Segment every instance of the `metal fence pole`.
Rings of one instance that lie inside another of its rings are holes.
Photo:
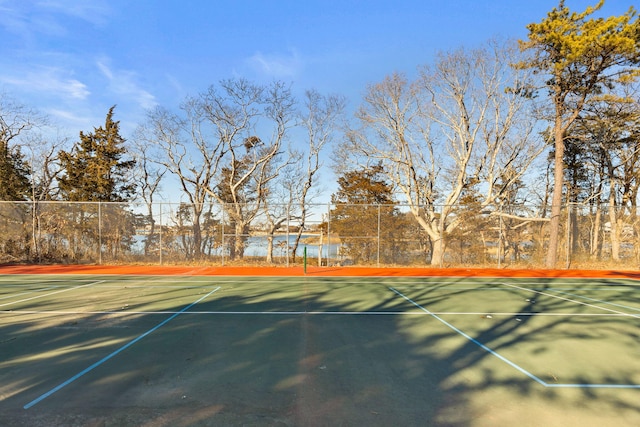
[[[290,249],[291,251],[290,244],[290,212],[290,203],[287,207],[287,228],[285,237],[286,239],[286,267],[289,267],[290,263]],[[306,274],[306,270],[305,268],[305,272]]]
[[[503,248],[503,226],[502,209],[502,205],[500,205],[499,208],[499,226],[498,247],[498,254],[497,252],[498,260],[498,268],[501,268],[501,264]]]
[[[440,210],[441,208],[439,223],[438,222],[439,235],[438,239],[441,241],[437,243],[440,245],[440,253],[439,268],[443,268],[445,252],[444,231],[444,217],[443,219],[444,211],[444,205],[440,206]]]
[[[566,264],[565,268],[570,268],[571,255],[570,253],[572,249],[571,246],[571,203],[567,203],[567,218],[566,241]]]
[[[327,259],[326,263],[327,267],[329,266],[329,262],[331,254],[331,205],[329,202],[327,205],[327,237],[328,241],[327,246]]]
[[[160,212],[159,213],[159,264],[162,265],[163,263],[163,230],[163,225],[162,206],[162,202],[160,202],[159,205]]]
[[[223,204],[221,207],[222,208],[222,212],[221,237],[221,263],[223,267],[225,264],[225,218],[226,210]]]
[[[98,202],[98,233],[99,237],[98,258],[98,264],[102,265],[102,221],[101,206],[101,202]]]
[[[380,260],[381,238],[381,206],[382,205],[378,204],[378,210],[377,215],[378,213],[377,224],[377,267],[381,266],[380,265]]]

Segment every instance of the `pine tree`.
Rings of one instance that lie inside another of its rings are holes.
[[[591,17],[604,5],[604,0],[599,0],[595,7],[589,7],[582,13],[573,12],[561,1],[541,22],[528,25],[528,40],[521,42],[521,48],[534,53],[531,59],[518,65],[525,68],[531,68],[547,76],[546,85],[554,111],[553,115],[554,177],[553,197],[551,210],[549,247],[545,264],[549,269],[556,266],[559,237],[561,209],[564,184],[564,162],[565,141],[571,136],[567,133],[593,97],[602,95],[617,85],[630,83],[640,75],[640,71],[637,67],[640,62],[640,21],[633,6],[623,15],[604,18]]]
[[[24,158],[19,149],[12,150],[0,141],[0,200],[7,201],[21,201],[27,199],[31,189],[29,177],[30,173],[30,167],[24,160]]]
[[[38,124],[44,123],[44,119],[34,111],[24,106],[4,93],[0,91],[0,200],[7,201],[17,201],[26,200],[31,192],[31,167],[22,154],[20,148],[20,138]]]
[[[396,263],[406,261],[405,245],[400,244],[404,237],[408,225],[405,217],[399,213],[393,195],[393,190],[390,184],[384,180],[384,169],[380,164],[363,169],[345,172],[338,180],[339,188],[337,192],[332,195],[331,202],[336,205],[331,214],[332,218],[331,227],[339,236],[344,245],[344,253],[357,263],[373,263],[382,258],[387,262]]]
[[[59,180],[59,186],[64,198],[70,201],[86,201],[119,202],[130,200],[135,190],[135,186],[129,178],[129,174],[135,164],[135,160],[122,160],[127,151],[124,146],[125,140],[120,134],[118,121],[113,121],[114,105],[107,114],[104,127],[95,128],[93,133],[86,134],[80,131],[80,140],[70,152],[61,151],[60,156],[61,166],[65,173]]]

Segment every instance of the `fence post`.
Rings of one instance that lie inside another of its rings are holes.
[[[163,221],[162,212],[162,202],[160,202],[159,205],[159,211],[160,209],[159,216],[159,264],[162,265],[163,263],[163,233],[162,235],[163,224],[162,219]]]
[[[571,227],[571,210],[572,206],[569,201],[567,204],[567,219],[566,242],[566,263],[565,267],[566,269],[570,268],[570,264],[571,258],[570,251],[572,250]]]
[[[99,238],[98,259],[98,264],[101,265],[102,263],[102,220],[101,207],[101,203],[99,200],[98,205],[98,230]]]
[[[378,204],[378,210],[377,215],[378,213],[377,224],[377,267],[380,267],[380,259],[381,237],[381,206],[382,205]]]
[[[291,251],[290,244],[290,204],[288,204],[287,207],[287,228],[285,237],[286,241],[286,267],[290,267],[290,255],[291,257],[290,249]],[[305,265],[305,274],[306,272],[306,264]],[[294,252],[294,256],[296,255]],[[306,259],[305,262],[306,263]]]
[[[320,227],[320,237],[318,249],[318,267],[322,267],[323,248],[324,238],[324,233],[322,229],[322,227]],[[324,216],[324,214],[320,216]]]
[[[439,234],[439,238],[440,242],[437,243],[440,245],[440,253],[439,268],[443,268],[445,252],[444,231],[444,215],[445,205],[440,205],[440,217],[438,225]]]
[[[499,226],[498,247],[498,268],[501,268],[501,262],[503,251],[503,227],[502,208],[502,204],[500,204],[499,209]]]
[[[38,263],[42,262],[41,261],[41,256],[40,243],[38,238],[40,233],[39,220],[39,204],[34,197],[33,201],[32,210],[32,245],[33,249],[32,250],[36,257]]]
[[[331,254],[331,212],[330,214],[331,208],[331,204],[327,202],[327,241],[328,239],[327,246],[327,255],[326,259],[327,259],[326,263],[327,267],[329,266],[329,262]]]
[[[226,210],[224,204],[222,204],[222,215],[221,234],[222,232],[221,239],[221,250],[222,248],[221,257],[221,265],[224,266],[225,264],[225,220]]]

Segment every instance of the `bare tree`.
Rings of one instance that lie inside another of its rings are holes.
[[[69,144],[69,138],[58,135],[53,136],[54,130],[50,129],[50,134],[36,133],[31,133],[23,139],[22,143],[26,151],[29,152],[29,161],[31,165],[31,179],[32,191],[31,198],[35,201],[46,201],[58,199],[58,191],[56,181],[57,178],[62,171],[58,156],[60,150]]]
[[[274,263],[273,253],[275,248],[275,233],[285,225],[289,226],[291,221],[298,218],[293,191],[292,192],[291,187],[298,184],[302,178],[298,163],[303,159],[299,152],[291,151],[289,154],[289,161],[285,164],[283,164],[277,179],[273,181],[270,190],[264,193],[265,199],[263,202],[263,211],[266,223],[265,228],[267,240],[267,244],[266,263]],[[282,244],[284,249],[288,254],[289,242],[287,238]]]
[[[267,87],[252,84],[245,80],[222,80],[219,91],[214,87],[200,97],[201,110],[216,136],[212,154],[215,158],[214,168],[219,174],[218,186],[206,188],[207,193],[220,203],[228,216],[235,231],[230,243],[230,258],[235,259],[243,258],[246,238],[252,221],[260,212],[271,182],[276,178],[282,166],[277,164],[282,154],[283,146],[289,130],[293,123],[294,99],[288,86],[280,82],[276,82]],[[255,134],[269,135],[261,138]]]
[[[0,93],[0,200],[23,200],[28,199],[31,186],[29,178],[31,166],[25,160],[22,151],[25,138],[34,128],[46,125],[48,119],[36,111],[20,103],[5,93]]]
[[[305,92],[303,107],[297,112],[297,123],[304,133],[296,141],[297,148],[289,150],[287,162],[281,162],[277,180],[272,181],[267,197],[264,202],[265,214],[267,220],[268,236],[267,261],[272,263],[273,241],[273,234],[286,223],[290,225],[293,220],[296,227],[293,244],[290,251],[293,263],[295,263],[301,237],[306,228],[306,221],[310,214],[309,203],[319,192],[316,187],[322,165],[321,152],[332,142],[343,114],[346,102],[344,97],[337,95],[323,95],[313,89]]]
[[[166,109],[159,107],[148,113],[147,120],[137,131],[138,141],[149,144],[156,144],[163,150],[163,155],[157,159],[158,164],[165,168],[177,178],[179,185],[193,210],[192,223],[193,245],[193,253],[195,258],[202,257],[202,241],[201,218],[208,196],[208,188],[213,184],[215,173],[215,161],[208,149],[208,145],[201,132],[202,116],[194,106],[193,100],[187,100],[181,107],[187,118],[182,118]]]
[[[150,115],[146,133],[151,141],[160,144],[165,154],[161,163],[178,178],[183,191],[194,208],[193,223],[194,240],[198,246],[202,241],[199,223],[205,202],[212,198],[222,206],[235,232],[229,246],[232,259],[243,257],[245,240],[251,222],[259,212],[269,183],[276,177],[279,168],[275,167],[293,118],[293,98],[288,87],[282,83],[276,82],[267,87],[256,85],[242,79],[222,80],[218,86],[212,86],[205,92],[196,97],[190,97],[181,106],[183,118],[160,108]]]
[[[43,179],[50,170],[47,161],[51,156],[45,158],[43,163],[39,163],[40,157],[33,154],[30,159],[26,159],[23,152],[25,148],[33,152],[39,144],[29,144],[37,139],[42,142],[40,138],[33,133],[34,129],[44,126],[47,122],[47,118],[36,111],[20,103],[5,93],[0,93],[0,200],[19,200],[23,201],[31,198],[34,202],[32,209],[26,209],[25,206],[7,205],[7,208],[15,211],[16,216],[21,218],[21,224],[7,222],[9,228],[4,230],[1,240],[9,240],[20,241],[20,246],[24,253],[39,259],[41,251],[36,237],[39,232],[39,220],[36,203],[41,198],[40,185],[34,181],[42,175]],[[15,231],[24,226],[23,232]],[[28,231],[30,215],[31,225]],[[38,150],[46,145],[42,144]],[[42,165],[44,169],[38,169]]]
[[[61,172],[61,168],[58,158],[58,153],[68,142],[68,138],[57,136],[46,136],[41,133],[30,132],[21,139],[22,145],[29,154],[31,190],[30,198],[32,202],[31,213],[31,257],[39,261],[45,251],[52,252],[50,248],[45,248],[45,230],[54,228],[49,228],[51,220],[58,216],[43,208],[41,202],[55,200],[57,195],[56,179]],[[51,134],[55,131],[50,128]]]
[[[615,262],[621,259],[620,248],[625,230],[628,232],[631,225],[629,221],[635,218],[638,199],[640,159],[640,104],[637,99],[640,86],[636,85],[621,85],[616,92],[591,100],[570,130],[572,138],[565,141],[565,159],[577,145],[583,156],[582,161],[585,171],[579,178],[587,182],[581,182],[582,186],[592,190],[589,199],[596,201],[596,218],[600,218],[603,214],[601,210],[604,204],[608,205],[608,228],[612,258]],[[594,235],[600,233],[600,227],[593,229]],[[595,255],[597,247],[591,247],[591,253]],[[565,172],[570,172],[570,168],[565,168]]]
[[[149,255],[152,247],[158,239],[156,232],[156,223],[153,211],[155,197],[160,187],[160,184],[167,171],[167,167],[158,162],[158,157],[149,141],[145,139],[142,129],[138,127],[134,140],[134,157],[136,161],[136,168],[134,172],[137,181],[137,187],[141,197],[145,205],[147,212],[145,223],[149,228],[145,241],[144,250],[145,256]]]
[[[369,86],[356,117],[360,127],[351,129],[346,143],[336,157],[343,162],[352,162],[355,154],[362,163],[383,165],[386,176],[407,203],[414,217],[433,242],[431,264],[441,265],[444,258],[446,236],[460,225],[461,216],[456,216],[456,206],[464,192],[477,192],[480,209],[488,208],[507,189],[522,178],[528,167],[544,148],[543,143],[532,140],[533,120],[528,110],[524,90],[528,76],[520,70],[515,70],[509,66],[517,52],[514,46],[491,42],[484,48],[471,51],[460,50],[439,55],[435,65],[422,67],[418,80],[410,83],[403,75],[393,74],[380,83]]]
[[[5,156],[11,144],[16,139],[22,134],[34,128],[42,126],[47,123],[46,117],[34,110],[20,103],[5,93],[0,93],[0,148]]]
[[[314,196],[312,190],[317,180],[322,165],[321,154],[326,147],[333,141],[339,122],[343,117],[346,104],[345,98],[339,95],[323,95],[314,90],[310,90],[305,93],[304,109],[300,114],[299,120],[306,132],[307,140],[306,157],[303,157],[305,162],[298,167],[299,175],[289,181],[291,190],[297,202],[299,218],[299,226],[292,250],[294,263],[302,234],[306,226],[306,220],[309,214],[308,209],[309,200]]]

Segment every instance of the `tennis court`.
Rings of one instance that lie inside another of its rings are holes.
[[[183,270],[175,274],[5,274],[0,277],[0,425],[49,426],[87,425],[202,426],[212,425],[283,426],[426,426],[565,426],[640,425],[640,285],[631,277],[618,276],[594,278],[486,277],[385,276],[386,269],[365,277],[322,274],[249,276],[205,275]]]

